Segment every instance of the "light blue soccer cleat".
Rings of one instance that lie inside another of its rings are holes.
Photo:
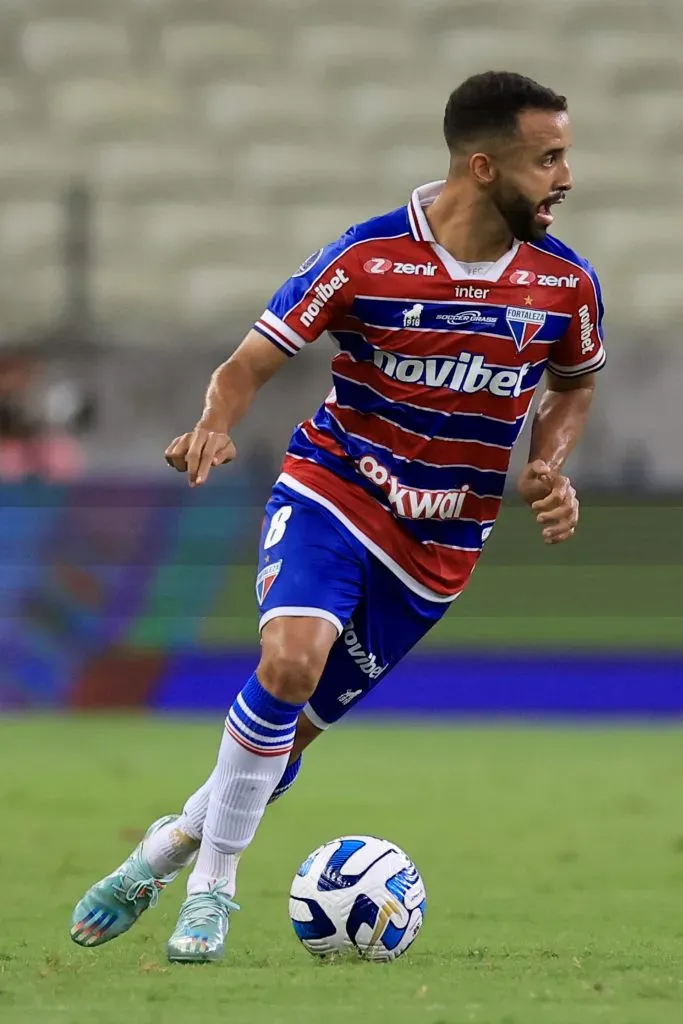
[[[239,910],[239,906],[219,891],[220,880],[208,891],[189,896],[181,906],[177,925],[167,944],[167,954],[170,962],[200,963],[218,960],[223,956],[226,936],[229,928],[229,912]]]
[[[157,878],[141,854],[144,840],[163,826],[178,819],[178,815],[170,815],[161,818],[151,824],[143,839],[124,862],[113,872],[92,886],[74,908],[71,921],[70,935],[74,942],[83,946],[97,946],[112,940],[130,929],[145,910],[156,905],[161,891],[178,876],[179,870]]]

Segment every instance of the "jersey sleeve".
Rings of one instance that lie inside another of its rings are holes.
[[[293,356],[306,344],[314,341],[327,330],[331,329],[347,315],[353,301],[355,292],[354,271],[355,266],[354,233],[352,228],[339,238],[311,255],[285,283],[276,291],[263,314],[253,327],[289,356]]]
[[[576,307],[572,314],[568,328],[562,338],[553,345],[547,367],[550,371],[558,376],[572,378],[595,372],[603,367],[606,360],[602,323],[604,311],[600,286],[596,273],[590,264],[585,264],[576,292]]]

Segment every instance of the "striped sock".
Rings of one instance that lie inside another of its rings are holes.
[[[272,804],[288,791],[293,786],[301,767],[302,759],[301,753],[296,760],[289,764],[282,776],[271,796],[268,803]]]
[[[253,838],[272,793],[283,775],[293,745],[298,716],[303,705],[285,702],[274,697],[261,686],[253,674],[230,708],[215,770],[197,863],[188,881],[188,895],[205,891],[222,879],[222,890],[229,896],[234,896],[237,859]]]

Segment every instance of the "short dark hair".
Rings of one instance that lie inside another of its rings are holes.
[[[451,93],[446,106],[444,118],[444,134],[449,150],[453,151],[461,145],[486,135],[513,135],[517,127],[519,114],[526,110],[540,110],[562,112],[567,110],[567,101],[565,97],[527,77],[511,72],[488,71],[468,78]]]

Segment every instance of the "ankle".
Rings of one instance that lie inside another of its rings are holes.
[[[200,870],[194,869],[188,880],[187,891],[188,897],[202,893],[215,892],[231,900],[235,897],[237,872],[240,854],[222,855],[220,863],[215,861],[212,865],[216,873],[212,875]]]
[[[181,828],[177,822],[171,822],[154,833],[143,842],[141,854],[149,865],[155,875],[162,876],[177,871],[190,864],[200,846],[200,840],[190,835]]]

